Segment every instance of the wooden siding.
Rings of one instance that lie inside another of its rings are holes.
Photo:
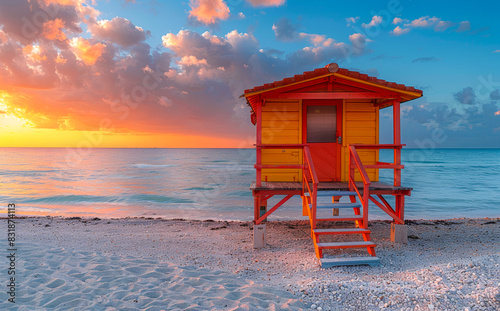
[[[302,109],[301,101],[297,100],[266,100],[262,108],[262,144],[302,144]],[[262,151],[262,164],[302,164],[302,151],[297,149],[267,149]],[[278,181],[285,182],[302,181],[302,172],[298,169],[262,169],[262,181]]]
[[[358,101],[344,101],[344,116],[342,155],[341,159],[342,163],[341,181],[348,181],[349,159],[349,153],[348,146],[351,144],[378,144],[379,121],[378,116],[378,108],[368,101],[356,100]],[[363,163],[367,165],[375,164],[378,160],[378,151],[374,150],[360,150],[358,153]],[[378,172],[374,169],[367,169],[368,177],[373,181],[378,181]],[[361,181],[360,173],[356,173],[356,180]]]

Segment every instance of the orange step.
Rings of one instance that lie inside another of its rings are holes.
[[[376,247],[376,244],[370,241],[353,241],[351,242],[336,242],[322,243],[318,243],[316,244],[319,249],[338,249],[355,248]]]
[[[319,235],[324,235],[331,234],[329,235],[340,234],[371,234],[370,230],[361,228],[341,228],[339,229],[313,229],[314,234]]]

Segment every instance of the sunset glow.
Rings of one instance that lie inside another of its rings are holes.
[[[76,147],[87,135],[103,137],[94,147],[251,147],[256,128],[250,122],[250,109],[240,96],[246,89],[285,78],[335,62],[343,68],[359,71],[368,75],[425,89],[426,96],[407,104],[402,122],[410,129],[402,134],[408,146],[418,147],[418,141],[432,136],[432,129],[439,128],[449,137],[442,147],[479,146],[490,147],[499,128],[500,72],[498,28],[494,14],[460,6],[452,10],[447,6],[398,2],[394,5],[364,1],[363,5],[275,0],[248,0],[242,1],[208,0],[145,2],[135,1],[46,0],[21,0],[0,2],[0,147]],[[389,139],[389,119],[384,117],[381,121],[380,140]]]

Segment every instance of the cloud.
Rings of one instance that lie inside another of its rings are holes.
[[[356,24],[357,22],[360,18],[359,16],[355,17],[350,17],[346,18],[346,20],[347,26],[351,26],[351,24]]]
[[[323,44],[328,38],[324,35],[314,34],[310,34],[298,31],[301,26],[300,24],[296,24],[291,20],[286,18],[282,18],[277,22],[273,24],[272,29],[275,33],[275,37],[278,41],[289,42],[294,42],[304,40],[310,41],[313,45],[317,46]]]
[[[381,16],[376,15],[372,17],[372,19],[369,24],[367,24],[363,23],[362,26],[363,27],[368,29],[376,26],[380,24],[383,20]]]
[[[277,40],[285,42],[295,42],[303,40],[309,40],[315,47],[306,47],[299,51],[295,52],[295,55],[308,55],[307,58],[315,58],[322,59],[331,53],[334,58],[346,58],[352,55],[360,55],[366,52],[366,42],[369,41],[366,36],[359,33],[355,33],[349,36],[350,45],[342,42],[338,42],[332,38],[328,38],[324,35],[316,34],[311,34],[303,32],[299,32],[300,24],[295,24],[292,20],[285,18],[281,18],[279,21],[273,24],[272,28],[275,34]]]
[[[198,21],[205,24],[212,24],[216,23],[220,20],[226,20],[229,16],[230,11],[226,3],[222,0],[191,0],[189,4],[191,8],[190,12],[189,17],[194,18]]]
[[[493,100],[500,100],[500,90],[497,89],[497,90],[491,92],[490,95],[490,99]]]
[[[452,27],[456,25],[456,24],[450,21],[443,21],[441,20],[436,24],[434,29],[439,32],[447,30],[447,29]]]
[[[92,45],[89,40],[80,37],[76,37],[71,40],[70,44],[73,49],[74,54],[87,65],[93,65],[99,59],[103,52],[106,46],[102,43],[98,42]]]
[[[22,23],[17,23],[24,16],[32,18],[39,9],[47,9],[46,3],[34,0],[17,0],[11,2],[10,15],[6,13],[5,2],[0,2],[0,13],[3,26],[0,32],[0,85],[10,93],[13,99],[7,103],[8,111],[18,111],[19,116],[29,121],[36,128],[87,130],[98,130],[102,120],[111,120],[114,132],[203,134],[230,138],[240,138],[254,132],[244,100],[238,98],[244,89],[323,66],[333,61],[340,61],[368,53],[363,46],[367,39],[358,34],[352,34],[344,43],[322,35],[300,33],[297,28],[293,36],[303,43],[303,48],[289,52],[262,48],[258,39],[252,34],[234,30],[218,36],[210,32],[199,33],[188,29],[164,34],[162,38],[163,47],[151,47],[145,39],[149,32],[121,17],[99,22],[100,12],[89,2],[85,4],[74,2],[63,5],[50,2],[51,10],[58,6],[59,14],[51,18],[44,36],[43,25],[36,26],[33,37],[20,37]],[[67,38],[62,41],[61,32]]]
[[[392,22],[392,24],[396,25],[405,23],[409,22],[409,20],[400,18],[399,17],[395,17]]]
[[[393,34],[397,36],[404,35],[402,34],[407,34],[410,30],[410,28],[402,28],[399,26],[398,26],[392,31],[392,35]]]
[[[419,57],[421,58],[417,58],[413,60],[412,59],[412,63],[427,62],[439,61],[441,59],[434,57]]]
[[[439,22],[442,19],[435,17],[434,17],[425,16],[421,17],[412,21],[410,21],[412,22],[404,25],[408,27],[419,28],[424,28],[431,27]]]
[[[129,47],[145,40],[150,33],[149,31],[145,31],[140,27],[134,25],[127,19],[120,17],[116,17],[111,20],[101,20],[89,26],[89,29],[93,36],[98,39],[105,40],[118,44],[124,47]]]
[[[82,32],[80,25],[81,21],[94,19],[100,14],[97,10],[90,6],[82,4],[82,1],[62,1],[64,5],[58,3],[61,1],[38,1],[19,0],[15,1],[0,1],[0,20],[2,24],[2,31],[9,36],[15,36],[16,40],[25,44],[29,44],[41,38],[53,41],[52,37],[55,36],[61,39],[63,34],[60,33],[63,31],[67,34],[77,34]],[[47,36],[50,38],[43,38]]]
[[[463,32],[470,31],[471,29],[471,25],[469,21],[462,21],[461,23],[460,21],[458,28],[455,30],[458,32]]]
[[[269,50],[260,49],[259,51],[262,53],[266,54],[266,55],[274,57],[284,55],[285,53],[285,52],[280,50],[274,49],[267,49]]]
[[[410,20],[397,17],[393,18],[392,24],[397,25],[402,25],[396,27],[391,33],[397,36],[402,35],[408,33],[412,29],[420,28],[424,29],[427,28],[431,28],[437,32],[443,32],[449,29],[458,25],[457,32],[462,32],[470,30],[470,24],[467,20],[457,24],[456,22],[442,20],[442,19],[435,16],[432,17],[428,16],[423,16],[418,18],[411,21]]]
[[[238,14],[238,18],[243,19],[245,19],[246,15],[245,17],[244,13],[240,12]]]
[[[273,24],[272,29],[275,34],[275,38],[280,41],[287,42],[291,42],[300,39],[300,35],[298,31],[300,24],[296,24],[291,20],[287,18],[283,17]]]
[[[280,6],[284,4],[285,4],[286,0],[247,0],[249,3],[255,7],[256,6]]]
[[[205,59],[199,59],[195,56],[191,55],[187,56],[183,56],[180,61],[179,61],[176,63],[182,66],[196,66],[205,65],[207,64],[207,60]]]
[[[350,34],[349,39],[353,47],[356,51],[357,52],[361,53],[365,48],[367,39],[366,40],[366,36],[360,33],[355,33],[351,35]]]
[[[440,18],[436,17],[424,16],[403,25],[407,26],[405,27],[418,28],[429,28],[433,27],[436,32],[444,31],[453,26],[457,24],[450,21],[444,21]]]
[[[313,45],[317,46],[322,44],[327,40],[326,36],[322,35],[315,34],[301,33],[299,34],[300,38],[308,39]]]
[[[491,28],[489,27],[484,27],[480,28],[473,30],[469,32],[470,35],[474,35],[484,32],[488,31]]]
[[[474,91],[472,87],[467,87],[463,89],[463,90],[453,94],[454,97],[456,101],[465,105],[474,105],[476,102],[476,96]]]
[[[409,146],[423,147],[425,141],[430,141],[438,147],[482,147],[487,146],[500,148],[500,142],[497,138],[500,130],[498,124],[499,107],[494,103],[485,103],[475,106],[456,107],[452,104],[444,103],[429,103],[421,104],[425,98],[414,101],[409,107],[402,120],[407,128],[405,132],[405,140]],[[434,140],[435,137],[440,137],[439,141]]]
[[[491,53],[500,53],[500,49],[498,50],[496,50]]]
[[[61,19],[57,19],[53,20],[49,20],[43,24],[42,36],[47,39],[50,40],[66,41],[66,36],[62,30],[64,29],[65,25],[64,21]]]

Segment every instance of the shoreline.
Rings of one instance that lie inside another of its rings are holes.
[[[500,218],[459,218],[444,220],[409,220],[409,244],[397,245],[389,241],[390,221],[371,221],[372,239],[377,245],[377,255],[381,260],[380,267],[358,266],[320,269],[313,249],[308,221],[267,221],[268,244],[266,248],[255,250],[252,244],[252,222],[231,221],[130,218],[101,219],[80,217],[18,217],[17,240],[28,248],[23,251],[37,255],[25,256],[26,263],[18,269],[26,271],[26,278],[20,283],[40,298],[24,302],[31,307],[40,308],[52,301],[54,308],[66,309],[74,303],[75,310],[88,305],[98,296],[100,303],[94,302],[93,308],[116,305],[117,309],[139,306],[132,300],[139,300],[142,307],[153,310],[172,309],[212,310],[279,309],[299,310],[313,306],[318,310],[381,310],[438,310],[445,309],[494,310],[500,308]],[[216,297],[207,297],[208,290],[198,293],[198,286],[216,286],[223,293]],[[81,281],[68,274],[72,269],[75,274],[95,281],[91,285],[69,286]],[[164,277],[179,278],[178,289],[168,287]],[[45,271],[44,282],[37,283],[33,271]],[[137,282],[124,293],[120,288],[127,287],[126,276]],[[194,292],[205,299],[201,302],[183,292]],[[149,263],[141,269],[133,268],[141,260]],[[357,251],[343,251],[329,255],[343,256]],[[6,219],[0,222],[0,231],[6,232]],[[99,272],[101,261],[111,268]],[[202,276],[218,281],[204,284]],[[53,301],[58,295],[67,296],[66,300]],[[71,264],[66,257],[74,259],[78,265]],[[93,299],[83,292],[95,292]],[[228,304],[227,308],[217,304],[222,301]],[[179,294],[184,301],[175,300]],[[171,307],[178,303],[184,307]]]
[[[110,217],[82,216],[69,216],[47,215],[22,215],[20,216],[16,215],[13,219],[51,219],[49,218],[64,220],[138,220],[150,220],[171,221],[206,222],[238,222],[253,223],[249,220],[242,220],[208,219],[177,218],[152,217],[142,216]],[[500,221],[500,216],[498,217],[467,217],[445,218],[426,219],[422,218],[409,219],[405,219],[405,224],[408,224],[422,222],[451,222],[461,220],[493,220]],[[307,216],[302,219],[273,219],[267,221],[269,222],[285,222],[304,221],[308,221]],[[371,219],[368,223],[377,222],[389,223],[392,221],[388,219]],[[0,220],[4,220],[8,218],[7,216],[0,216]]]

